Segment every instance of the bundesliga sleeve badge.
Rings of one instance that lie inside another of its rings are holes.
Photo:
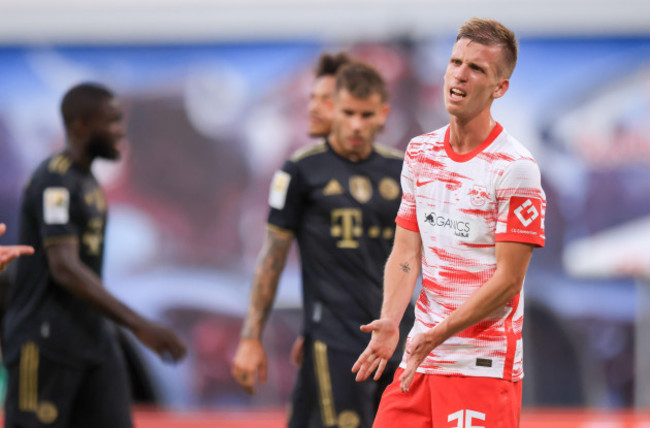
[[[281,210],[285,207],[286,200],[289,184],[291,180],[291,176],[287,172],[279,170],[274,175],[271,185],[268,202],[270,207],[276,209]]]
[[[44,190],[43,197],[43,215],[45,224],[51,225],[68,223],[69,219],[69,212],[70,198],[69,191],[64,187],[49,187]]]

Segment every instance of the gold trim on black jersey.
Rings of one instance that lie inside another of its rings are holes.
[[[57,173],[62,175],[66,173],[72,164],[71,160],[68,156],[63,154],[60,154],[53,157],[50,161],[48,165],[48,171],[53,173]]]
[[[292,154],[290,158],[291,162],[296,162],[310,156],[326,152],[328,149],[327,145],[325,141],[320,142],[315,144],[304,148],[299,149]]]
[[[25,412],[34,412],[38,420],[43,424],[52,424],[58,417],[58,409],[51,401],[39,401],[38,396],[39,348],[34,342],[30,341],[22,345],[21,352],[19,370],[19,410]]]
[[[24,344],[21,349],[19,383],[19,409],[22,411],[36,411],[38,406],[38,376],[39,354],[38,348],[35,343],[30,341]]]
[[[74,235],[65,235],[67,236],[62,236],[48,237],[43,239],[43,247],[46,248],[50,246],[59,244],[68,243],[78,244],[78,237]]]
[[[292,238],[294,235],[293,231],[279,227],[275,225],[268,223],[266,225],[266,229],[271,231],[285,235],[289,238]]]
[[[331,427],[337,425],[336,411],[334,401],[332,389],[331,378],[328,361],[327,352],[327,345],[323,342],[316,340],[314,343],[314,362],[319,392],[322,422],[325,427]]]
[[[395,148],[381,145],[374,145],[375,151],[382,156],[387,158],[391,158],[403,160],[404,158],[404,152]]]

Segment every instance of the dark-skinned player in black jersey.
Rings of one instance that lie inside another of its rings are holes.
[[[388,373],[376,383],[371,381],[355,385],[351,369],[354,362],[354,350],[365,348],[369,338],[358,329],[365,319],[371,320],[373,313],[379,313],[382,299],[382,270],[393,243],[394,223],[401,195],[399,185],[402,153],[373,144],[375,135],[384,125],[389,109],[384,81],[375,69],[365,63],[351,62],[342,66],[331,79],[331,129],[325,140],[295,153],[275,175],[271,185],[267,234],[254,276],[251,301],[232,369],[233,376],[251,394],[258,380],[263,383],[266,377],[266,357],[261,338],[291,243],[295,238],[299,245],[302,268],[303,298],[303,359],[293,393],[289,427],[371,427],[380,395],[399,362],[398,354],[388,363]],[[322,87],[323,79],[319,76],[314,85],[315,89]]]
[[[173,331],[144,318],[117,299],[104,288],[101,278],[107,209],[106,199],[91,170],[92,163],[98,157],[114,160],[119,158],[120,143],[125,135],[122,110],[116,97],[102,85],[87,83],[72,87],[63,98],[61,108],[67,140],[65,149],[47,159],[36,169],[24,190],[21,209],[20,244],[33,246],[35,255],[16,260],[16,275],[8,291],[8,306],[4,317],[3,352],[9,375],[5,414],[5,428],[57,427],[132,428],[130,393],[125,364],[115,337],[115,323],[128,328],[142,343],[165,359],[180,360],[186,353],[186,348]]]

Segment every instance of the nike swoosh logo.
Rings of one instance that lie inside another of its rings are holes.
[[[417,187],[421,187],[422,186],[436,181],[437,180],[421,181],[418,180],[416,183]]]

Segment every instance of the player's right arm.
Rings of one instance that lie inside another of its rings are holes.
[[[421,261],[422,243],[420,233],[406,229],[398,225],[396,229],[394,244],[386,265],[384,275],[384,293],[381,314],[381,318],[361,327],[362,331],[372,333],[371,339],[367,347],[354,364],[352,371],[357,373],[356,380],[363,381],[376,369],[374,379],[378,380],[383,372],[387,362],[393,354],[399,340],[399,325],[412,296],[420,269]]]
[[[255,392],[256,377],[260,383],[266,382],[267,368],[266,354],[262,344],[261,337],[269,315],[276,294],[280,276],[284,268],[293,238],[293,233],[269,226],[264,241],[255,270],[250,301],[238,348],[232,363],[232,374],[236,381],[250,394]]]
[[[44,248],[51,274],[56,283],[66,288],[70,293],[89,304],[99,312],[131,330],[141,342],[162,357],[170,356],[174,361],[182,359],[186,353],[186,349],[184,345],[172,330],[152,322],[142,317],[108,292],[103,285],[99,276],[84,264],[79,257],[79,243],[76,237],[71,236],[65,239],[60,239]]]

